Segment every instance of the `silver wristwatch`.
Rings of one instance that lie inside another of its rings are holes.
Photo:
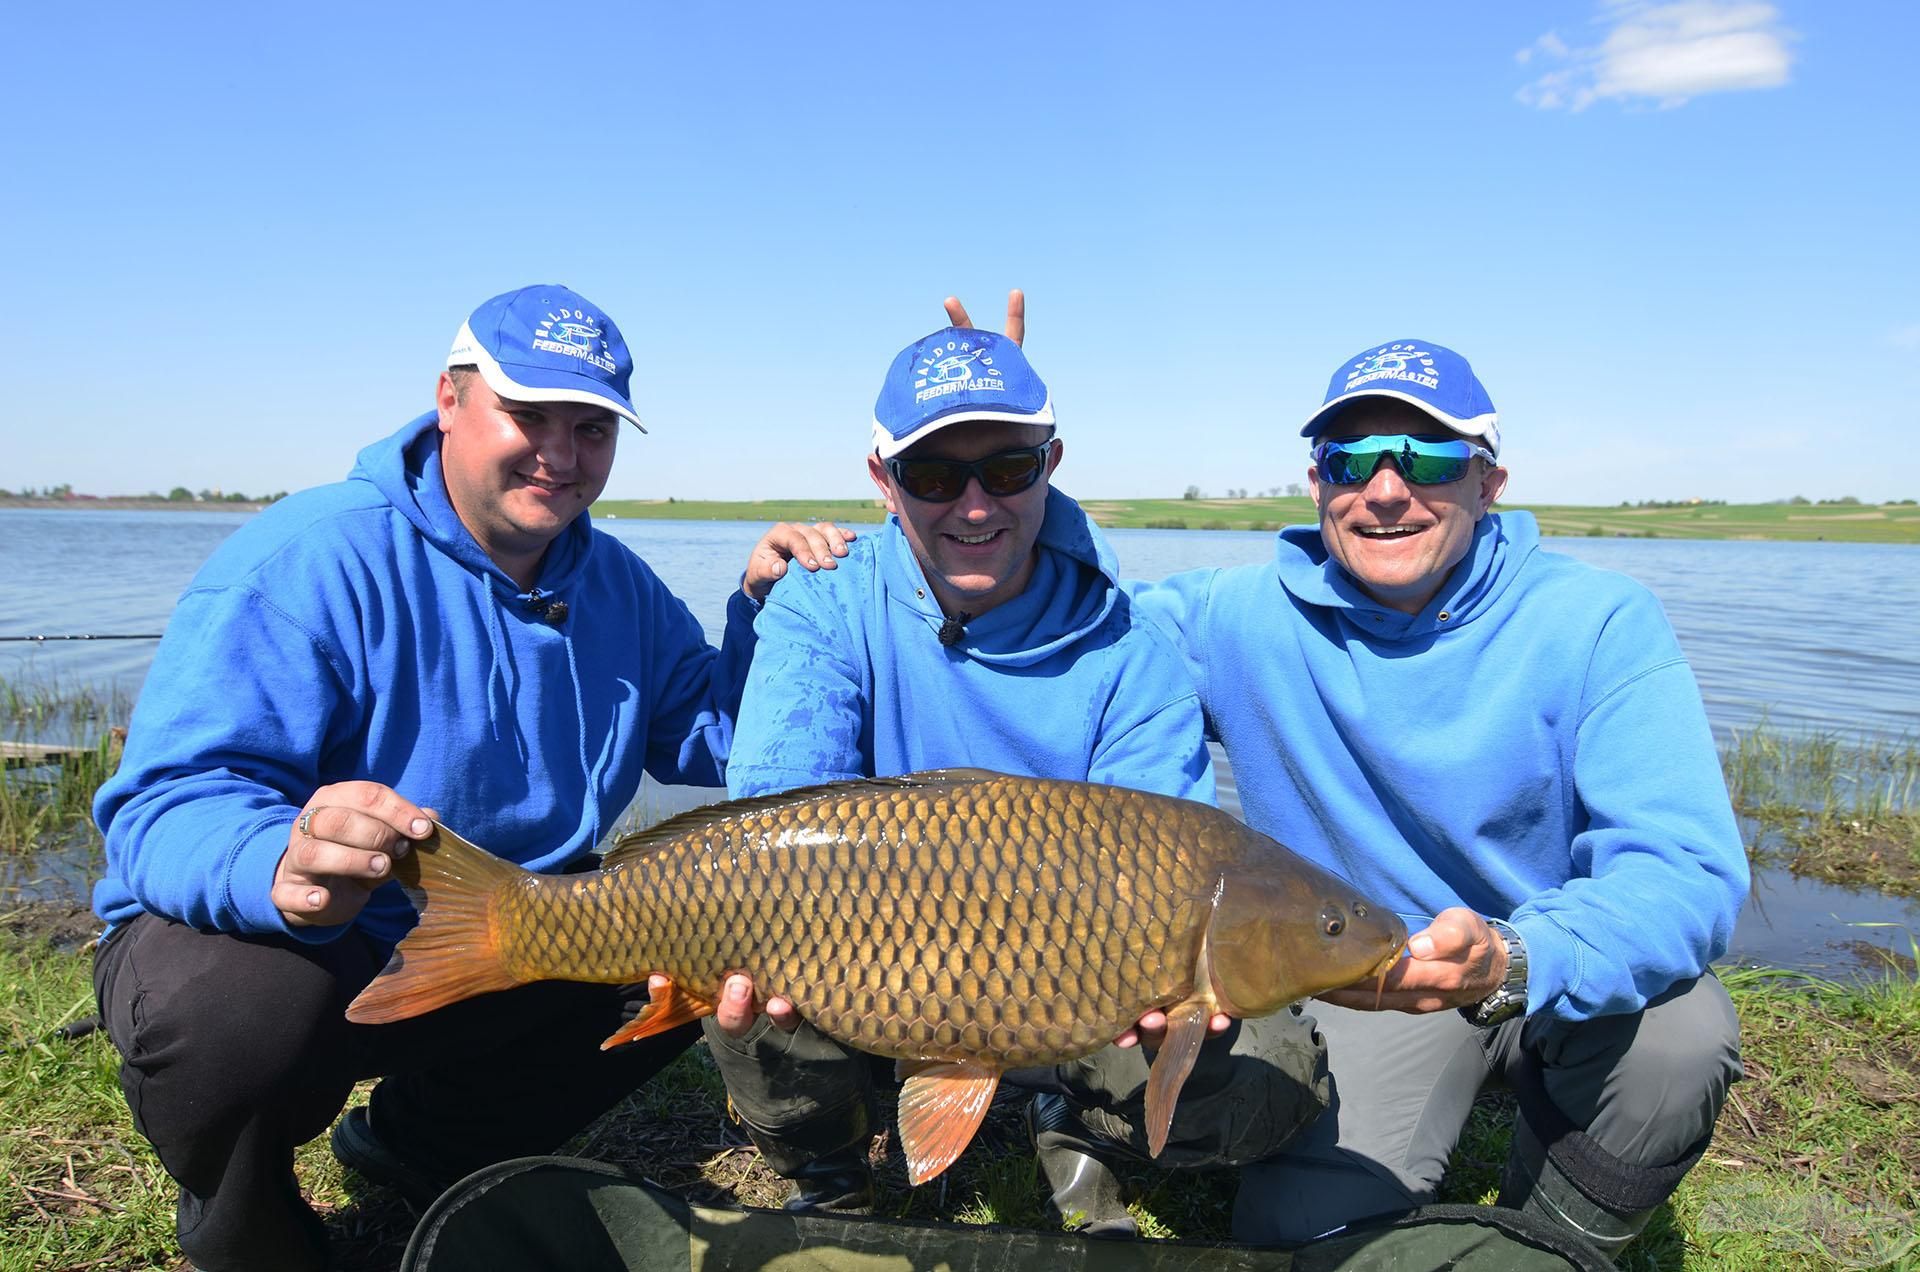
[[[1459,1012],[1473,1025],[1484,1028],[1495,1026],[1525,1011],[1527,999],[1528,961],[1525,943],[1515,929],[1504,921],[1489,918],[1485,922],[1499,934],[1507,947],[1508,965],[1504,979],[1487,998],[1478,1003],[1460,1007]]]

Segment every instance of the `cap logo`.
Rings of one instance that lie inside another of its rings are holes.
[[[531,346],[534,350],[579,358],[610,374],[616,371],[615,361],[607,351],[600,319],[584,311],[563,308],[556,314],[551,313],[537,326]]]
[[[1439,384],[1430,353],[1410,343],[1398,343],[1385,347],[1355,363],[1342,392],[1350,392],[1367,384],[1381,380],[1407,381],[1429,389],[1437,389]]]
[[[971,341],[951,341],[936,346],[920,360],[917,371],[915,402],[922,403],[948,394],[970,390],[991,391],[1005,390],[1005,380],[991,371],[993,360],[984,344],[976,347]],[[978,363],[981,369],[977,374],[972,365]]]

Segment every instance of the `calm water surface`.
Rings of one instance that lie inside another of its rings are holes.
[[[1920,550],[1902,545],[1559,538],[1546,547],[1637,578],[1661,599],[1701,684],[1710,720],[1721,737],[1765,720],[1779,730],[1827,730],[1845,738],[1920,739],[1920,642],[1913,635],[1913,615],[1920,612]],[[0,636],[157,633],[163,631],[176,597],[216,545],[251,515],[224,511],[89,511],[0,509],[0,565],[12,603],[0,608]],[[1770,878],[1743,919],[1739,945],[1753,956],[1817,967],[1819,957],[1782,958],[1781,942],[1820,929],[1821,942],[1865,939],[1906,949],[1901,929],[1920,933],[1920,906]],[[717,641],[725,603],[763,526],[757,523],[601,520],[599,524],[647,560]],[[152,640],[30,643],[0,639],[0,683],[136,694],[154,649]],[[1257,563],[1271,558],[1274,536],[1265,532],[1118,530],[1109,533],[1125,575],[1153,580],[1184,569]],[[677,792],[651,791],[656,808],[681,806],[689,798]],[[1893,930],[1850,926],[1886,922]]]

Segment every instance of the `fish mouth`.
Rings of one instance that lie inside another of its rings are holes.
[[[1388,974],[1398,962],[1406,946],[1406,939],[1403,935],[1393,941],[1388,951],[1371,970],[1369,974],[1376,982],[1376,998],[1375,1009],[1378,1010],[1384,997],[1385,981]]]

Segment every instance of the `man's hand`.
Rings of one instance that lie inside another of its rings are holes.
[[[1115,1045],[1123,1048],[1139,1045],[1156,1050],[1164,1040],[1167,1021],[1164,1011],[1155,1009],[1140,1018],[1136,1025],[1124,1031],[1114,1041]],[[1232,1018],[1223,1013],[1214,1013],[1209,1022],[1208,1036],[1220,1035],[1231,1027]]]
[[[762,1012],[772,1019],[776,1027],[791,1033],[798,1025],[801,1019],[789,1000],[777,995],[762,1004],[757,998],[751,978],[741,973],[735,973],[725,979],[720,999],[716,1005],[715,1022],[726,1033],[736,1038],[744,1035]],[[650,988],[663,987],[667,978],[654,975],[649,982]]]
[[[1437,1012],[1486,1000],[1505,977],[1508,963],[1507,946],[1481,916],[1467,908],[1455,907],[1442,911],[1426,929],[1412,936],[1407,943],[1407,957],[1396,962],[1384,978],[1384,988],[1374,979],[1318,995],[1320,999],[1339,1006],[1363,1010],[1394,1010],[1417,1014]]]
[[[1017,345],[1024,344],[1025,318],[1024,295],[1020,289],[1014,289],[1009,292],[1005,330],[1005,336]],[[957,297],[948,296],[943,303],[951,326],[962,328],[974,328],[966,309]]]
[[[812,523],[779,523],[770,528],[752,550],[742,586],[747,596],[757,603],[764,601],[773,586],[787,571],[788,560],[797,561],[809,571],[837,568],[834,558],[847,555],[846,543],[857,537],[857,532],[830,522]]]
[[[417,806],[383,784],[356,780],[322,787],[310,798],[289,832],[288,846],[277,867],[270,897],[288,926],[327,926],[349,922],[360,912],[370,894],[390,878],[393,858],[410,850],[412,840],[425,839],[431,832],[431,811]]]

